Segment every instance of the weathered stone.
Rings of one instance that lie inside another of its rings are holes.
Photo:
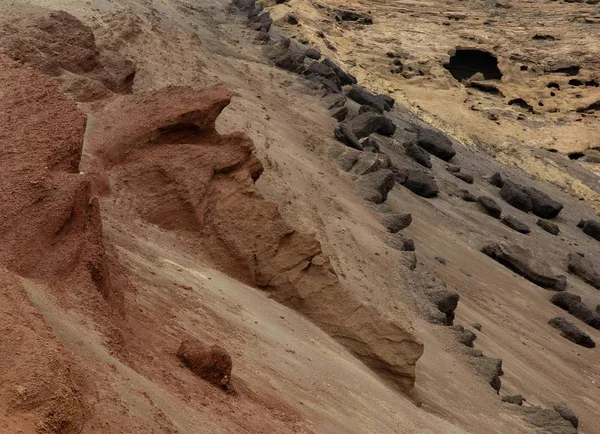
[[[497,219],[501,219],[502,210],[495,200],[489,197],[485,196],[481,196],[476,200],[485,213]]]
[[[405,145],[405,154],[419,164],[427,168],[432,168],[432,164],[430,158],[430,154],[414,143],[410,142]]]
[[[578,418],[572,410],[564,403],[559,403],[561,404],[554,405],[554,410],[559,413],[561,417],[571,423],[572,426],[576,429],[578,429],[579,422]]]
[[[504,182],[500,173],[499,172],[495,172],[489,179],[489,182],[490,184],[500,188],[502,188],[504,184]]]
[[[473,184],[474,180],[473,176],[470,174],[462,172],[451,172],[453,176],[469,184]]]
[[[547,221],[547,220],[538,219],[537,221],[537,225],[549,233],[556,236],[560,231],[559,227],[555,223]]]
[[[597,289],[600,289],[600,274],[596,271],[592,262],[585,258],[577,254],[571,253],[568,256],[568,271],[573,274],[579,277],[587,283]]]
[[[583,220],[579,222],[578,226],[582,229],[584,233],[599,241],[600,241],[600,222],[592,220]]]
[[[334,131],[335,138],[347,146],[362,151],[363,147],[354,133],[353,133],[351,128],[345,123],[341,123],[337,125]]]
[[[509,395],[502,397],[502,401],[505,402],[512,404],[521,406],[523,403],[523,399],[522,395],[518,394],[516,395]]]
[[[590,336],[583,332],[576,326],[562,317],[555,317],[550,320],[549,324],[560,331],[561,336],[581,346],[588,348],[595,348],[595,343]]]
[[[375,203],[381,203],[385,201],[389,192],[394,187],[394,175],[392,171],[387,169],[385,170],[380,170],[366,175],[360,178],[358,182],[358,191],[360,196],[369,201]]]
[[[528,194],[524,192],[520,186],[515,183],[511,181],[505,181],[503,186],[500,191],[500,196],[507,202],[514,207],[522,211],[526,212],[530,212],[533,207],[532,202]]]
[[[422,127],[418,129],[417,140],[417,145],[421,147],[433,155],[445,161],[450,160],[457,153],[453,148],[451,140],[443,133],[435,129]]]
[[[483,253],[535,284],[544,288],[562,291],[566,290],[566,280],[565,276],[554,274],[547,263],[541,261],[537,261],[532,258],[531,251],[515,244],[508,244],[488,243],[482,249]]]
[[[330,67],[335,73],[340,81],[342,85],[349,85],[354,84],[357,82],[356,78],[352,75],[343,70],[343,69],[330,59],[326,58],[321,62],[326,66]]]
[[[512,229],[520,233],[525,234],[531,233],[529,226],[519,220],[515,216],[507,215],[502,218],[501,222]]]
[[[382,224],[388,231],[392,233],[396,233],[401,230],[404,229],[410,225],[412,221],[412,217],[411,214],[405,213],[385,213],[382,218]]]
[[[419,171],[413,170],[408,172],[406,180],[403,185],[414,193],[425,198],[429,198],[437,196],[439,190],[435,181],[433,177],[432,177],[426,173]]]

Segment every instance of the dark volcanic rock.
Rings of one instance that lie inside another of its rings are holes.
[[[305,52],[306,57],[310,58],[311,59],[317,60],[321,58],[321,53],[318,49],[314,48],[310,47],[312,48],[308,48]]]
[[[454,312],[458,305],[459,299],[460,299],[459,294],[442,286],[438,286],[426,289],[426,294],[428,298],[437,308],[441,312],[445,315],[445,325],[452,325],[454,320],[455,314]]]
[[[559,227],[555,223],[547,221],[547,220],[538,219],[537,221],[537,225],[549,233],[553,235],[557,235],[560,231]]]
[[[583,231],[585,233],[595,239],[600,241],[600,222],[592,220],[581,220],[578,225]]]
[[[521,406],[523,403],[523,399],[522,395],[518,394],[516,395],[509,395],[502,397],[502,401],[505,402],[512,404]]]
[[[358,85],[354,85],[348,93],[348,97],[362,105],[367,105],[373,107],[378,113],[382,113],[386,110],[387,106],[386,101],[381,95],[377,95],[370,92]]]
[[[518,185],[511,181],[506,181],[500,191],[500,196],[507,202],[514,207],[522,211],[526,212],[530,212],[533,207],[532,202],[528,194]]]
[[[576,326],[562,317],[555,317],[550,320],[549,324],[560,331],[561,336],[577,344],[587,348],[595,348],[595,343],[590,336],[583,332]]]
[[[325,58],[321,63],[331,68],[335,73],[339,79],[342,85],[349,85],[357,83],[357,81],[355,77],[345,71],[333,61],[327,58]]]
[[[559,403],[561,404],[554,405],[554,410],[559,413],[561,417],[571,423],[572,426],[576,429],[578,428],[579,422],[578,418],[572,410],[564,403]]]
[[[525,418],[526,422],[539,429],[535,432],[549,434],[577,434],[578,432],[569,422],[562,418],[558,412],[553,409],[548,409],[535,406],[521,406],[516,408],[518,408]]]
[[[586,305],[579,301],[574,301],[569,304],[568,312],[573,316],[579,319],[583,322],[592,327],[600,331],[600,317],[586,306]]]
[[[358,191],[360,196],[366,200],[377,204],[385,201],[389,192],[393,188],[395,181],[393,171],[385,169],[370,173],[362,177],[358,182]]]
[[[577,276],[595,288],[600,290],[600,274],[596,271],[592,262],[585,258],[577,254],[570,253],[568,256],[568,271]]]
[[[515,244],[508,245],[495,243],[489,243],[482,248],[482,252],[493,259],[530,281],[544,288],[562,291],[566,290],[566,280],[565,276],[559,275],[555,275],[550,268],[545,262],[533,260],[531,251]]]
[[[343,106],[344,107],[335,108],[331,110],[330,111],[330,115],[335,118],[338,122],[341,122],[345,120],[347,116],[349,111],[347,107]]]
[[[362,150],[363,148],[362,144],[360,143],[358,139],[349,126],[345,123],[341,123],[337,125],[334,131],[335,138],[339,141],[350,147],[358,150]]]
[[[477,201],[477,197],[473,195],[473,194],[466,190],[461,190],[461,197],[464,201],[471,202],[475,202]]]
[[[419,164],[427,168],[432,168],[432,164],[430,158],[430,154],[414,143],[410,142],[405,145],[405,154]]]
[[[532,187],[523,187],[511,181],[506,181],[500,191],[501,197],[514,207],[525,212],[531,211],[539,217],[550,219],[556,217],[562,209],[563,205],[554,200],[544,193]]]
[[[451,172],[454,176],[469,184],[473,184],[474,180],[473,176],[470,174],[469,174],[462,172]]]
[[[269,56],[276,66],[282,69],[297,73],[303,73],[305,66],[304,67],[305,54],[301,48],[294,44],[287,41],[287,43],[283,42],[278,45]]]
[[[484,211],[484,212],[493,217],[497,219],[501,219],[502,210],[498,204],[492,198],[485,196],[480,196],[477,200],[478,203]]]
[[[421,147],[433,155],[445,161],[449,161],[456,153],[453,148],[451,140],[443,133],[435,129],[423,127],[419,129],[417,136],[417,145]]]
[[[528,194],[532,203],[532,212],[539,217],[549,219],[556,217],[561,212],[563,205],[549,197],[547,194],[532,187],[525,187],[524,190],[526,194]]]
[[[513,216],[510,215],[504,216],[501,221],[504,224],[514,230],[518,232],[523,234],[527,234],[530,233],[530,228],[524,223],[519,220]]]
[[[366,112],[356,116],[350,120],[345,122],[349,127],[355,136],[359,139],[366,137],[373,133],[377,133],[386,136],[390,136],[394,134],[396,127],[394,123],[388,118],[380,114],[372,112]]]
[[[489,179],[489,182],[490,184],[495,186],[501,188],[504,186],[504,181],[500,173],[499,172],[495,172]]]
[[[461,171],[461,167],[457,165],[449,164],[446,168],[447,171],[452,173],[456,173]]]
[[[472,348],[474,346],[474,342],[477,337],[472,331],[468,330],[464,330],[459,334],[458,339],[459,342],[464,345]]]
[[[558,292],[551,297],[550,301],[557,306],[565,310],[568,310],[571,303],[576,302],[581,302],[581,297],[575,294],[567,292]]]
[[[414,252],[416,248],[413,240],[407,237],[400,233],[397,233],[393,235],[389,235],[385,240],[386,244],[398,251]]]
[[[405,183],[404,181],[404,186],[410,190],[414,193],[422,197],[429,198],[437,196],[439,190],[434,178],[427,173],[415,170],[411,170],[413,171],[409,171]]]
[[[396,233],[401,230],[404,229],[410,225],[412,221],[412,217],[411,214],[405,213],[385,213],[381,220],[383,225],[388,231],[392,233]]]

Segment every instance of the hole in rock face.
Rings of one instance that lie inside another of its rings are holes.
[[[576,79],[573,79],[569,80],[568,84],[572,86],[582,86],[584,83],[580,80]]]
[[[509,101],[508,104],[513,106],[517,106],[522,108],[531,112],[533,112],[533,107],[523,99],[521,98],[514,98]]]
[[[470,78],[480,72],[486,80],[491,79],[500,79],[503,75],[498,66],[498,61],[495,56],[485,51],[474,49],[457,49],[455,54],[449,58],[451,60],[443,65],[452,75],[456,80],[461,81]]]
[[[520,68],[521,71],[527,71],[529,69],[527,65],[521,65]]]
[[[551,82],[547,84],[548,89],[549,88],[553,88],[559,90],[560,90],[560,85],[558,83],[554,82]]]
[[[568,154],[568,158],[571,160],[577,160],[585,156],[585,154],[581,152],[573,152]]]

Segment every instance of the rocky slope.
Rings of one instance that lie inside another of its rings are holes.
[[[35,6],[9,5],[0,14],[0,50],[37,71],[2,56],[4,124],[3,147],[6,151],[3,188],[6,220],[2,233],[3,328],[10,338],[3,342],[2,430],[32,432],[507,432],[594,433],[598,415],[599,353],[590,343],[598,339],[597,259],[600,252],[593,208],[597,178],[576,160],[544,151],[498,148],[494,141],[477,141],[479,124],[456,120],[466,110],[449,93],[442,112],[401,104],[408,101],[343,56],[342,44],[372,44],[366,28],[385,34],[385,19],[417,6],[421,12],[431,5],[387,4],[338,12],[339,4],[266,3],[268,15],[252,1],[173,2],[95,2],[90,9],[75,1],[38,0]],[[501,81],[492,67],[468,87],[475,101],[493,85],[509,94],[505,61],[500,59]],[[233,362],[215,386],[201,378],[212,353]],[[286,37],[312,29],[311,20],[323,27],[313,43],[297,44]],[[559,188],[536,179],[535,167],[554,168]],[[413,76],[402,77],[426,94],[425,80],[442,80],[436,74]],[[423,120],[458,126],[449,137]],[[403,71],[405,58],[395,51],[386,61]],[[437,29],[439,16],[422,14],[420,20]],[[536,112],[537,121],[551,123],[553,112]],[[472,70],[463,64],[442,74],[458,73]],[[79,110],[57,90],[79,102]],[[363,55],[378,56],[373,44]],[[560,10],[577,6],[553,2]]]

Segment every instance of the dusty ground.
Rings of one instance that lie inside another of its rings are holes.
[[[237,264],[219,264],[215,257],[161,220],[151,222],[133,206],[120,175],[107,175],[110,188],[98,189],[104,238],[128,278],[119,289],[123,298],[96,312],[99,300],[79,295],[67,297],[38,276],[10,277],[21,285],[19,305],[39,311],[34,329],[44,331],[45,345],[79,368],[90,384],[74,386],[81,394],[79,422],[63,432],[270,432],[535,433],[508,404],[502,404],[491,388],[472,370],[448,329],[431,325],[416,317],[402,254],[386,246],[378,214],[356,196],[352,180],[326,158],[339,150],[331,135],[334,124],[314,94],[298,77],[271,67],[239,16],[228,14],[225,1],[202,2],[201,6],[185,2],[96,1],[89,3],[50,0],[30,2],[39,6],[65,10],[93,29],[99,52],[114,52],[134,62],[137,68],[132,91],[138,94],[171,85],[185,85],[198,89],[223,81],[234,97],[216,123],[220,134],[243,131],[251,137],[266,170],[257,183],[258,191],[276,203],[286,221],[303,232],[315,233],[341,283],[357,300],[376,306],[401,323],[423,343],[425,352],[417,364],[414,402],[369,369],[339,343],[300,314],[267,297],[265,293],[228,276]],[[547,407],[564,400],[580,416],[582,433],[595,433],[600,415],[600,360],[598,350],[584,350],[561,338],[546,322],[561,311],[547,301],[550,294],[506,270],[478,252],[483,240],[505,237],[523,241],[522,237],[446,192],[433,201],[425,201],[396,186],[387,203],[391,209],[411,212],[414,222],[405,232],[417,241],[418,268],[432,271],[462,295],[455,322],[467,326],[477,321],[483,325],[475,347],[504,360],[503,394],[522,393],[530,403]],[[517,215],[535,229],[525,242],[561,271],[568,250],[577,247],[593,258],[600,257],[600,246],[573,227],[579,218],[592,218],[596,179],[578,165],[552,153],[557,163],[542,162],[517,150],[496,155],[499,162],[520,163],[527,159],[556,169],[565,190],[574,190],[572,179],[584,179],[581,189],[589,201],[583,202],[545,186],[568,206],[560,217],[562,236],[556,239],[538,229],[532,216]],[[430,97],[422,81],[393,89],[422,106],[421,115],[467,130],[483,139],[517,131],[513,120],[500,119],[509,127],[480,125],[481,114],[446,104],[460,99],[464,90],[451,83],[443,93],[435,83]],[[200,380],[184,368],[174,356],[181,339],[187,335],[223,345],[233,357],[233,392],[228,394]],[[457,159],[477,177],[476,190],[498,195],[481,177],[499,169],[485,152],[461,148]],[[35,429],[36,411],[11,408],[1,430],[31,432]],[[104,102],[80,102],[81,111],[89,114],[83,160],[92,155],[97,116],[104,108]],[[568,281],[590,306],[600,303],[598,292],[574,278]],[[0,15],[4,21],[21,12],[7,1]],[[592,119],[583,119],[587,129],[578,138],[594,137]],[[357,76],[376,88],[375,72]],[[443,183],[449,192],[458,181],[448,174]],[[69,91],[70,74],[63,73],[57,80]],[[521,170],[502,168],[503,172],[525,180]],[[535,133],[528,129],[514,136],[522,141]],[[581,328],[597,339],[598,332],[578,322]],[[445,267],[434,260],[434,255],[448,259]],[[350,42],[355,36],[350,30],[342,36]],[[96,81],[98,68],[86,78]]]

